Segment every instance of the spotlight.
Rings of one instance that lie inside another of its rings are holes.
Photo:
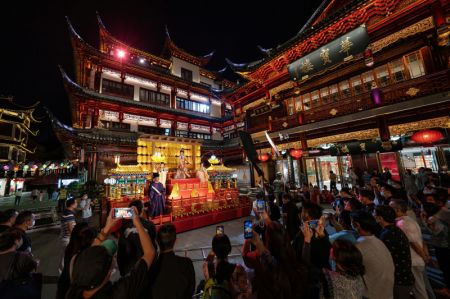
[[[117,52],[117,56],[120,58],[124,58],[125,56],[125,51],[121,50],[118,50]]]
[[[142,65],[143,64],[145,63],[145,59],[144,58],[140,58],[139,61]]]

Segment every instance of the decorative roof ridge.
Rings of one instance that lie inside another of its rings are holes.
[[[296,34],[298,35],[302,34],[308,27],[310,27],[313,22],[316,18],[320,16],[320,15],[328,5],[329,3],[333,1],[334,0],[323,0],[319,6],[314,12],[304,25],[302,27],[298,33]]]
[[[72,42],[74,38],[78,41],[77,42],[82,44],[91,50],[98,51],[95,47],[91,45],[82,38],[74,28],[68,16],[65,16],[68,28],[72,38]]]
[[[40,101],[38,101],[30,106],[23,106],[14,102],[13,103],[14,97],[10,96],[8,97],[0,96],[0,101],[5,100],[3,101],[7,101],[10,106],[5,108],[5,105],[0,105],[0,109],[13,110],[11,111],[22,112],[29,112],[31,120],[36,123],[41,123],[42,121],[36,118],[33,114],[33,113],[37,107],[40,103]],[[31,130],[29,131],[34,134]],[[36,133],[38,132],[37,130]]]
[[[108,38],[115,43],[119,44],[119,45],[127,48],[133,52],[134,52],[140,55],[145,56],[153,60],[158,62],[162,65],[169,67],[171,63],[170,61],[164,58],[160,57],[156,55],[136,48],[125,43],[118,39],[112,34],[110,32],[106,27],[99,14],[97,10],[96,14],[97,22],[99,27],[100,35],[100,41],[102,42],[101,40],[102,34],[105,34],[107,38]]]
[[[167,25],[165,25],[165,31],[166,37],[163,50],[162,53],[164,54],[167,50],[172,56],[174,52],[178,52],[184,55],[189,58],[190,58],[190,62],[199,66],[202,67],[209,63],[209,62],[215,53],[215,50],[214,50],[207,54],[203,55],[195,55],[177,46],[171,37]]]
[[[253,72],[259,67],[277,57],[285,51],[295,45],[292,43],[298,43],[309,37],[311,35],[319,31],[324,29],[327,24],[331,24],[333,20],[341,16],[347,12],[351,8],[362,2],[370,1],[368,0],[353,0],[345,5],[341,7],[334,13],[328,17],[318,23],[314,28],[310,28],[306,27],[301,30],[294,36],[283,43],[274,48],[273,49],[270,57],[265,57],[257,61],[252,62],[243,64],[239,70],[242,72]]]

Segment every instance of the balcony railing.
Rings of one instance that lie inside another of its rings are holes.
[[[272,131],[277,131],[297,126],[302,124],[306,124],[333,118],[375,108],[377,106],[372,100],[370,96],[370,92],[364,92],[364,93],[320,106],[292,115],[272,120]],[[446,70],[404,81],[384,87],[380,88],[382,96],[382,105],[388,105],[401,102],[428,95],[444,92],[450,90],[450,70]],[[303,119],[301,124],[299,119]]]

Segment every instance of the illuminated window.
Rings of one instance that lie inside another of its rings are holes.
[[[323,87],[325,88],[320,89],[320,95],[322,100],[322,104],[327,104],[329,101],[329,92],[328,87]]]
[[[303,106],[304,110],[309,110],[311,107],[310,99],[310,95],[309,93],[307,94],[302,95]]]
[[[294,106],[294,99],[292,98],[287,100],[286,99],[286,103],[287,111],[288,115],[293,115],[295,113]]]
[[[319,104],[319,92],[320,91],[316,90],[312,92],[311,93],[311,99],[312,107],[317,107]]]
[[[405,69],[402,58],[401,58],[391,62],[388,64],[391,71],[392,77],[392,78],[396,83],[405,79]]]
[[[390,76],[387,65],[383,65],[383,66],[378,67],[375,69],[375,73],[378,81],[378,85],[379,87],[383,87],[389,85],[391,82]]]
[[[366,91],[370,91],[372,86],[372,82],[374,81],[374,76],[372,71],[369,71],[364,73],[363,72],[362,77],[365,88]]]
[[[338,87],[337,84],[334,84],[330,86],[329,91],[330,96],[330,100],[334,102],[338,101],[339,93]]]
[[[358,74],[358,76],[352,77],[350,80],[353,91],[355,95],[358,95],[362,93],[363,92],[362,81],[361,83],[361,78]]]
[[[176,100],[176,108],[179,109],[188,110],[202,113],[207,114],[209,114],[210,110],[210,106],[207,104],[200,103],[188,100],[183,98],[177,97]]]
[[[350,85],[349,86],[349,81],[346,80],[339,83],[339,88],[341,92],[342,97],[345,98],[351,96]]]
[[[409,73],[411,78],[416,78],[425,75],[425,72],[423,63],[422,58],[419,52],[420,51],[416,51],[411,54],[405,56],[405,57],[407,64]]]
[[[296,111],[302,111],[302,109],[301,96],[300,96],[296,98],[295,99],[295,105]]]

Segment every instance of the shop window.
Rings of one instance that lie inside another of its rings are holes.
[[[320,91],[316,90],[312,92],[311,93],[311,99],[312,107],[317,107],[319,104],[319,92]]]
[[[387,65],[383,65],[383,66],[378,67],[375,69],[375,73],[377,78],[379,88],[380,87],[384,87],[390,84],[391,81]]]
[[[309,110],[311,107],[310,98],[310,94],[308,93],[309,94],[305,94],[301,96],[303,103],[303,109],[305,110]]]
[[[391,71],[392,77],[392,78],[395,82],[399,82],[400,81],[405,80],[405,69],[402,58],[390,62],[389,64],[388,64]]]
[[[334,85],[331,85],[329,89],[330,99],[331,101],[336,102],[338,101],[339,93],[338,87],[337,84],[332,84]]]
[[[163,135],[170,136],[170,129],[168,128],[164,128],[152,127],[148,126],[138,125],[138,131],[143,133],[150,134],[159,135]]]
[[[354,95],[358,95],[362,93],[363,92],[362,81],[361,83],[361,78],[358,74],[358,76],[352,77],[350,80],[353,92],[354,92]]]
[[[417,51],[405,56],[405,58],[408,68],[409,74],[411,78],[416,78],[425,75],[425,72],[422,58],[419,51]]]
[[[339,83],[339,88],[341,92],[342,97],[345,98],[351,96],[350,85],[349,86],[349,81],[346,80]]]
[[[364,73],[363,72],[362,77],[365,88],[366,91],[370,91],[372,87],[372,83],[374,80],[374,76],[372,71],[369,71]]]
[[[326,105],[329,101],[329,92],[328,87],[323,87],[325,88],[320,89],[320,94],[322,102],[322,104]]]

